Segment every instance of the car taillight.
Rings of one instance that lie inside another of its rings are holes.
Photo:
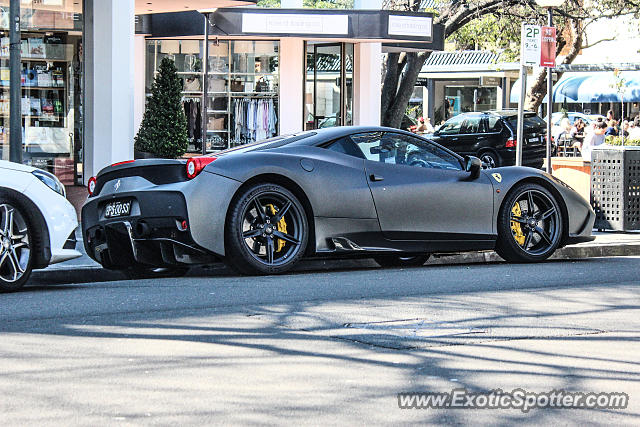
[[[93,196],[94,193],[96,188],[97,181],[96,177],[91,177],[88,182],[87,188],[90,196]]]
[[[508,148],[513,148],[517,146],[517,140],[515,139],[509,139],[508,141],[507,139],[505,146]]]
[[[187,178],[191,179],[195,178],[208,164],[216,160],[216,157],[194,157],[189,159],[186,165]]]

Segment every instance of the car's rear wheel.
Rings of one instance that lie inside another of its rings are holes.
[[[483,163],[483,167],[486,169],[492,169],[500,166],[500,159],[497,154],[491,151],[485,151],[478,154],[478,156]]]
[[[389,255],[377,256],[373,258],[381,267],[418,267],[424,265],[426,261],[430,258],[430,254],[418,254],[420,255],[407,256]]]
[[[552,255],[559,245],[562,237],[562,214],[559,204],[551,193],[542,186],[535,184],[523,184],[516,187],[504,202],[499,215],[498,224],[498,239],[496,249],[497,253],[507,261],[518,262],[533,262],[545,260]]]
[[[25,213],[13,199],[0,199],[0,292],[9,292],[18,290],[25,284],[32,272],[33,253],[31,249],[31,245],[33,232],[28,218]]]
[[[226,244],[226,262],[233,269],[243,274],[276,274],[288,271],[303,257],[309,237],[308,222],[304,208],[298,199],[292,192],[280,185],[274,184],[258,184],[249,188],[232,203],[225,232]]]

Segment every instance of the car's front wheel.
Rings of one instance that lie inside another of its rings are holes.
[[[545,260],[552,255],[559,245],[562,237],[562,214],[559,204],[553,195],[545,188],[536,184],[523,184],[516,187],[504,202],[499,214],[498,225],[498,239],[496,249],[497,253],[507,261],[518,262],[533,262]]]
[[[373,259],[382,267],[418,267],[424,265],[429,258],[431,254],[420,254],[418,255],[408,256],[388,255],[377,256]]]
[[[0,199],[0,292],[9,292],[18,290],[25,284],[32,272],[32,260],[33,256],[31,248],[32,234],[30,223],[26,214],[13,199]]]
[[[288,271],[303,257],[309,237],[309,227],[305,211],[299,200],[292,192],[280,185],[274,184],[256,184],[248,189],[232,202],[225,231],[226,247],[226,262],[233,269],[243,274],[276,274]]]

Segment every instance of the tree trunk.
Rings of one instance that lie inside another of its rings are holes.
[[[399,80],[399,84],[397,87],[397,92],[395,96],[387,109],[383,111],[383,118],[382,125],[386,126],[399,128],[400,126],[419,74],[429,54],[425,52],[415,53],[417,52],[410,52],[406,54],[406,64]]]

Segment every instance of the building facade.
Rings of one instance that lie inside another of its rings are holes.
[[[148,90],[162,58],[169,57],[174,60],[184,81],[183,98],[189,126],[189,151],[194,154],[210,152],[274,135],[343,124],[377,125],[380,119],[380,83],[383,43],[415,43],[426,50],[442,50],[442,28],[434,26],[431,14],[393,13],[382,11],[380,0],[355,1],[356,10],[327,10],[301,9],[302,0],[288,0],[281,4],[289,9],[264,9],[252,7],[257,1],[211,0],[185,0],[179,4],[169,0],[20,0],[21,60],[19,84],[10,77],[9,50],[9,0],[0,2],[0,26],[3,30],[1,64],[3,94],[1,100],[0,157],[9,161],[11,141],[10,109],[20,108],[21,124],[12,126],[20,131],[21,161],[53,172],[67,185],[82,184],[110,163],[134,158],[133,139],[143,117]],[[9,89],[20,86],[21,103],[10,103]]]

